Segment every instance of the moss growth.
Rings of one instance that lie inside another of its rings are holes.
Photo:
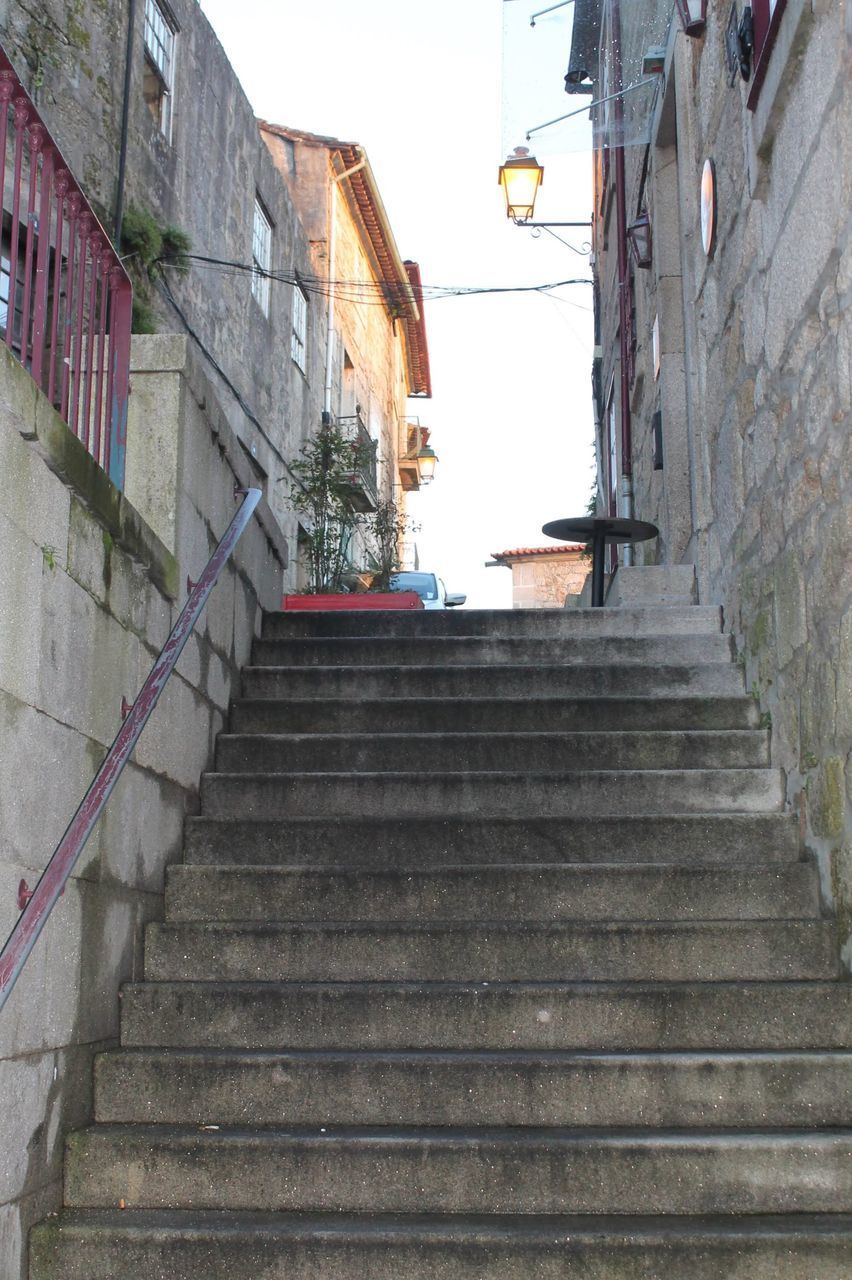
[[[814,776],[808,782],[807,791],[809,812],[813,831],[819,837],[830,839],[842,836],[844,829],[845,810],[844,793],[844,771],[843,760],[838,757],[827,757],[822,762]]]
[[[134,290],[132,308],[131,329],[133,334],[154,334],[158,331],[154,312],[149,302]]]
[[[758,654],[769,644],[771,635],[771,617],[768,610],[764,609],[758,613],[751,628],[749,636],[749,648],[754,654]]]

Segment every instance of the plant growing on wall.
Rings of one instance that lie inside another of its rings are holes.
[[[305,443],[298,458],[289,468],[296,481],[291,486],[290,499],[295,509],[305,517],[309,588],[310,593],[335,592],[342,590],[348,567],[348,551],[355,529],[364,522],[364,517],[352,509],[350,498],[352,476],[364,460],[359,457],[359,446],[351,441],[335,425],[324,423],[316,435]]]
[[[150,300],[150,284],[162,276],[163,268],[169,266],[184,274],[189,269],[188,256],[191,249],[191,238],[181,229],[172,225],[160,226],[150,212],[132,204],[127,207],[122,223],[121,244],[125,264],[134,279],[134,293],[132,331],[136,333],[153,333],[157,331],[156,319]]]

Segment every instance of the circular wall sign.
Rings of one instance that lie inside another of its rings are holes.
[[[701,182],[700,205],[700,214],[702,242],[706,256],[712,257],[715,247],[717,219],[716,186],[715,166],[713,160],[708,158],[704,164]]]

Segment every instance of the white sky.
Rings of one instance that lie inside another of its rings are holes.
[[[369,155],[401,254],[420,263],[424,284],[518,287],[590,276],[588,261],[550,236],[516,228],[507,220],[497,182],[498,165],[530,128],[589,101],[562,92],[570,47],[570,5],[529,25],[530,16],[552,0],[262,0],[200,0],[257,114],[278,123],[361,143]],[[550,296],[514,294],[442,299],[426,304],[433,400],[408,402],[429,428],[440,460],[435,482],[408,503],[421,528],[416,536],[422,568],[434,569],[474,607],[510,607],[510,571],[483,568],[494,551],[548,543],[540,531],[543,521],[584,512],[592,485],[592,287],[578,284]],[[586,220],[592,207],[590,133],[585,115],[535,137],[533,149],[547,168],[535,218],[558,221]],[[578,247],[588,231],[556,231]]]

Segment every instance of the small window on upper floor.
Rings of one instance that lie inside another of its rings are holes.
[[[302,372],[306,373],[307,304],[307,299],[300,286],[296,284],[293,288],[293,300],[291,350],[292,358]]]
[[[269,315],[271,255],[272,251],[272,223],[260,199],[256,196],[254,204],[254,212],[252,246],[252,268],[251,287],[252,293],[265,315]]]
[[[175,57],[177,26],[167,9],[157,0],[145,0],[145,20],[144,29],[145,61],[143,81],[143,92],[146,103],[160,131],[167,141],[171,141]]]

